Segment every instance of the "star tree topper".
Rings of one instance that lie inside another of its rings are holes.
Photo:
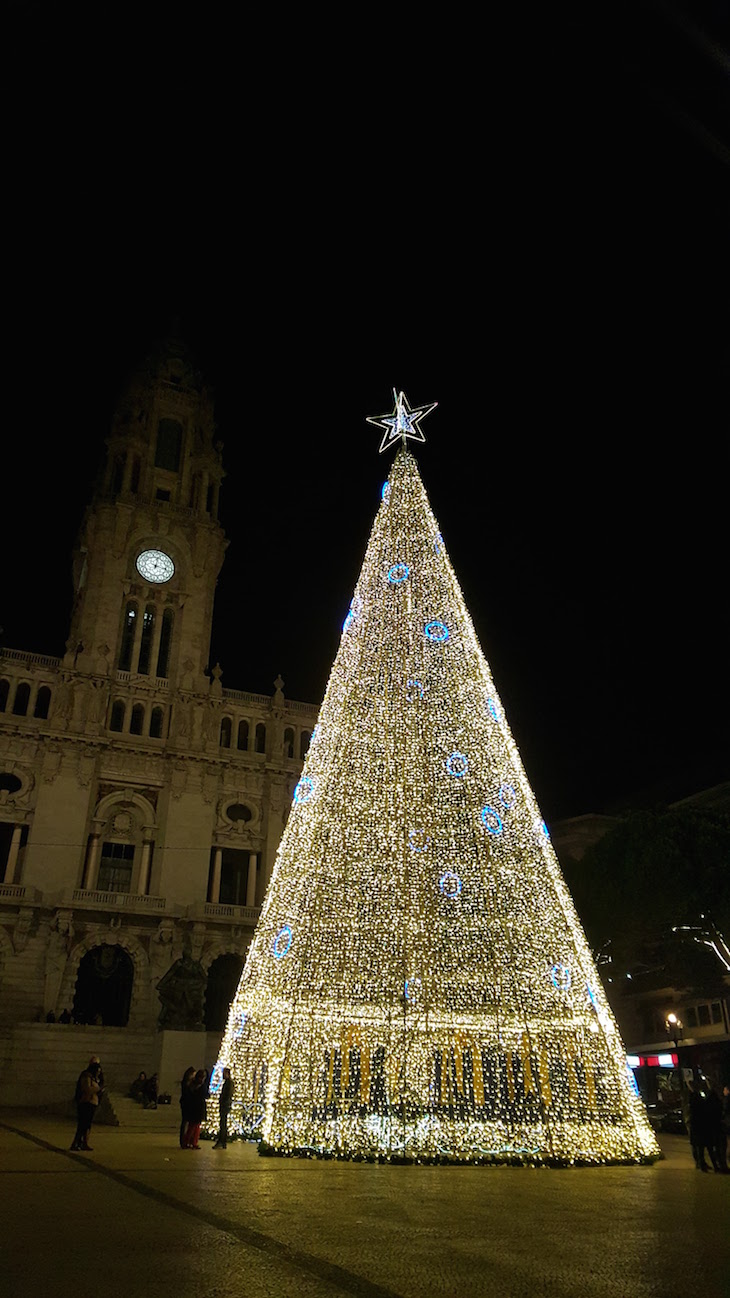
[[[419,425],[421,420],[435,408],[438,402],[414,409],[411,408],[403,392],[398,393],[394,387],[393,392],[395,407],[392,414],[374,417],[366,417],[366,421],[386,430],[379,449],[380,454],[401,437],[404,446],[408,438],[425,443],[425,438]]]

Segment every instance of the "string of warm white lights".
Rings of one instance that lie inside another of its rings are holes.
[[[229,1127],[242,1134],[257,1132],[278,1151],[328,1151],[345,1156],[528,1160],[558,1162],[638,1161],[658,1155],[656,1143],[627,1069],[623,1047],[415,464],[403,443],[386,484],[323,703],[225,1034],[213,1081],[214,1096],[225,1065],[234,1071],[236,1097]]]

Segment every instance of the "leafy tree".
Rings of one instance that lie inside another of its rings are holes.
[[[565,861],[565,874],[593,950],[608,952],[617,972],[655,969],[673,982],[683,985],[717,984],[725,969],[715,955],[688,933],[675,930],[713,925],[730,937],[730,816],[721,812],[691,808],[672,808],[633,812],[588,850],[580,862]]]

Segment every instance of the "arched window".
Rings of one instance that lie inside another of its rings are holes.
[[[155,461],[155,466],[176,473],[179,469],[183,430],[182,426],[178,421],[171,419],[160,419],[158,426]]]
[[[130,484],[130,490],[133,494],[137,494],[139,490],[141,467],[139,457],[135,456],[133,460]]]
[[[0,682],[0,711],[5,712],[9,690],[9,679],[3,678]]]
[[[144,719],[144,705],[140,703],[135,703],[132,709],[130,724],[130,734],[140,735],[143,733]]]
[[[289,728],[284,731],[283,746],[283,751],[284,757],[290,759],[294,757],[294,730]]]
[[[231,744],[231,733],[232,727],[231,718],[226,716],[222,718],[220,729],[220,746],[226,748],[230,748]]]
[[[311,739],[311,732],[307,730],[301,731],[300,740],[300,760],[304,760],[308,750]]]
[[[162,731],[164,712],[162,706],[155,706],[152,710],[150,722],[150,727],[149,731],[150,737],[157,738],[162,738]]]
[[[18,715],[25,716],[27,712],[30,693],[30,685],[23,681],[17,688],[12,711],[14,715]]]
[[[226,809],[225,813],[229,820],[236,822],[242,821],[246,823],[250,822],[253,817],[251,809],[245,804],[238,802],[230,804]]]
[[[117,698],[112,705],[109,727],[111,731],[119,732],[123,731],[125,716],[125,704],[123,700]]]
[[[128,601],[125,611],[119,658],[119,669],[128,672],[131,668],[131,664],[138,610],[136,602]]]
[[[155,618],[155,609],[153,604],[148,604],[143,615],[142,632],[137,670],[139,674],[149,675],[151,650]]]
[[[42,719],[46,719],[48,715],[51,696],[51,692],[50,687],[44,685],[39,688],[36,698],[34,710],[34,717]]]
[[[238,725],[237,740],[237,748],[244,751],[248,749],[249,733],[249,724],[247,720],[241,720]]]
[[[256,725],[255,734],[255,751],[258,753],[265,753],[266,743],[266,727],[262,722]]]
[[[243,967],[243,961],[240,956],[230,953],[226,953],[217,957],[210,966],[206,988],[204,1016],[207,1031],[221,1032],[225,1029],[230,1006],[237,989]]]
[[[134,862],[135,848],[133,843],[124,843],[116,841],[105,841],[102,845],[97,886],[100,891],[127,893],[131,892],[131,885]]]
[[[156,670],[156,676],[167,679],[168,673],[173,621],[173,611],[167,608],[163,614],[158,656]]]

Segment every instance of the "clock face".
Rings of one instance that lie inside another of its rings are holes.
[[[141,576],[150,583],[163,584],[170,580],[174,574],[175,568],[173,561],[165,552],[155,549],[151,549],[141,552],[136,561],[136,567]]]

